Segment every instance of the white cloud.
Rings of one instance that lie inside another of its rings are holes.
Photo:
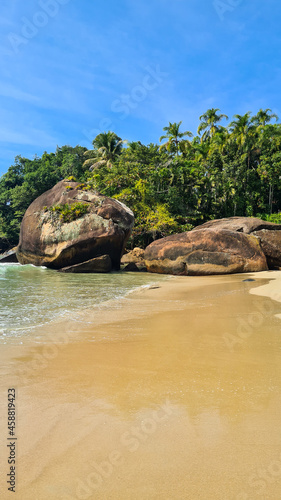
[[[32,128],[25,128],[24,132],[13,130],[7,128],[2,126],[0,129],[0,142],[7,144],[35,145],[39,145],[44,148],[44,147],[53,146],[57,144],[57,139],[48,134],[46,131]]]
[[[0,83],[0,96],[5,97],[13,98],[13,99],[22,101],[33,102],[35,103],[39,101],[39,98],[36,96],[23,91],[11,84],[7,83]]]

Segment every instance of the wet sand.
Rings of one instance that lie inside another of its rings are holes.
[[[172,278],[156,287],[132,293],[120,304],[109,303],[102,306],[94,318],[91,310],[75,323],[55,323],[46,330],[46,343],[42,345],[31,341],[23,346],[1,346],[1,436],[7,436],[6,415],[7,388],[15,386],[17,391],[17,485],[15,494],[7,491],[6,481],[8,452],[3,438],[1,454],[1,499],[34,500],[187,500],[251,500],[256,499],[281,500],[281,272],[246,275]]]

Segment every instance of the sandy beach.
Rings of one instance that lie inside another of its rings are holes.
[[[7,436],[7,389],[15,386],[17,421],[16,494],[9,492],[6,483],[8,448],[2,442],[1,461],[1,499],[34,500],[210,500],[251,500],[256,499],[279,500],[281,483],[281,428],[280,423],[281,401],[281,271],[244,275],[197,277],[176,277],[130,294],[122,302],[102,304],[93,322],[92,311],[86,311],[77,322],[54,323],[46,328],[46,344],[38,344],[31,340],[22,346],[2,345],[1,353],[1,436]]]

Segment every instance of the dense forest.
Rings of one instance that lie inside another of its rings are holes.
[[[145,246],[154,239],[176,232],[186,231],[196,225],[211,219],[237,215],[256,216],[275,222],[281,222],[281,217],[278,213],[281,206],[281,124],[277,123],[278,117],[268,109],[258,111],[255,116],[249,112],[244,115],[235,115],[228,125],[224,126],[220,123],[229,119],[217,109],[210,109],[199,118],[198,136],[193,137],[190,131],[181,131],[181,123],[171,123],[163,129],[164,133],[157,144],[144,145],[139,142],[128,142],[121,139],[113,132],[100,133],[93,141],[93,150],[88,150],[80,146],[73,147],[65,146],[58,148],[55,153],[44,153],[41,158],[36,156],[33,160],[17,156],[14,163],[0,179],[0,237],[8,240],[11,245],[17,244],[21,220],[29,204],[38,196],[64,178],[85,183],[102,194],[121,200],[133,210],[136,220],[130,245]]]

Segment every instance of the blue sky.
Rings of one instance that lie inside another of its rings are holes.
[[[183,129],[196,133],[199,115],[213,106],[230,116],[269,107],[281,117],[280,93],[281,81],[281,38],[280,23],[281,5],[279,0],[139,0],[94,0],[2,0],[0,11],[0,51],[1,65],[0,94],[1,110],[0,139],[1,143],[0,174],[5,173],[17,154],[31,158],[46,151],[54,151],[56,146],[80,144],[90,148],[92,139],[100,132],[111,129],[125,140],[140,140],[144,143],[157,142],[168,122],[183,121]]]

